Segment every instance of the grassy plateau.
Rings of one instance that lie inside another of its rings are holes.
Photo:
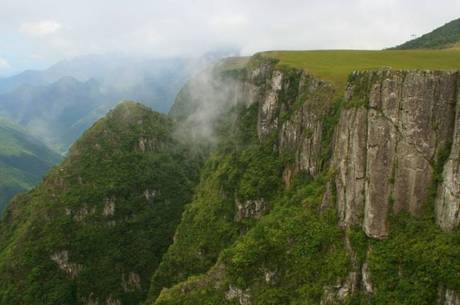
[[[350,73],[357,70],[374,70],[384,68],[410,70],[414,69],[429,70],[460,70],[460,48],[430,50],[391,50],[377,51],[355,50],[332,50],[310,51],[271,51],[262,53],[263,56],[274,58],[279,60],[279,65],[284,65],[303,69],[322,79],[332,82],[339,90],[344,88]]]

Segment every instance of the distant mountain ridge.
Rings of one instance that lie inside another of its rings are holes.
[[[453,47],[460,42],[460,18],[447,23],[437,29],[420,37],[409,41],[398,46],[392,49],[404,50],[407,49],[425,49],[448,48]]]
[[[139,101],[162,113],[168,112],[179,90],[191,76],[203,69],[211,63],[233,51],[209,53],[201,57],[192,59],[182,58],[138,58],[119,55],[90,55],[78,57],[70,60],[64,60],[42,71],[30,70],[8,78],[0,79],[0,115],[5,117],[24,127],[51,146],[61,152],[65,152],[70,145],[80,136],[82,132],[121,100],[134,100]]]
[[[63,77],[57,81],[48,85],[33,86],[23,85],[6,93],[0,94],[0,114],[12,120],[27,130],[32,134],[63,153],[71,143],[87,128],[98,118],[99,114],[96,110],[101,107],[106,110],[108,106],[103,106],[112,101],[111,96],[101,92],[100,85],[98,82],[92,79],[85,82],[81,82],[72,77]]]
[[[61,159],[61,156],[51,150],[37,139],[32,137],[19,127],[5,120],[0,118],[0,214],[11,197],[18,193],[29,189],[39,182],[42,176],[55,164]]]
[[[196,59],[176,58],[136,58],[118,55],[89,55],[61,61],[45,70],[29,70],[7,78],[0,78],[0,115],[15,123],[14,129],[20,130],[21,139],[36,138],[31,142],[38,143],[44,151],[40,153],[22,154],[24,149],[20,144],[18,149],[13,143],[18,131],[13,136],[10,130],[1,129],[0,140],[0,215],[3,206],[15,194],[29,189],[38,183],[43,175],[60,159],[59,154],[50,150],[47,146],[60,153],[65,153],[71,144],[88,128],[121,100],[138,100],[160,112],[166,113],[172,104],[178,91],[191,76],[217,59],[235,51],[212,52]],[[2,151],[15,150],[19,155],[5,155]],[[54,156],[45,160],[41,160],[46,156]],[[32,154],[34,160],[30,160]]]

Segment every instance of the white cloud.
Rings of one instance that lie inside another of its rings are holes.
[[[0,71],[2,71],[10,69],[11,67],[7,60],[1,57],[0,58]]]
[[[264,50],[283,49],[332,49],[336,48],[379,49],[396,45],[410,39],[413,33],[420,35],[459,16],[460,0],[437,0],[434,6],[432,0],[223,0],[197,0],[193,1],[177,0],[154,1],[150,0],[121,1],[105,0],[13,0],[0,0],[0,43],[12,45],[7,51],[0,45],[3,54],[13,54],[10,60],[22,61],[32,53],[42,55],[35,62],[50,62],[69,57],[87,54],[121,53],[128,55],[167,56],[193,56],[212,50],[229,47],[242,50],[245,55]],[[18,27],[27,35],[18,35]],[[12,66],[17,67],[18,62],[11,62]],[[29,39],[31,35],[42,39]]]
[[[53,20],[41,20],[43,21],[35,22],[30,22],[24,23],[22,24],[20,29],[22,32],[32,36],[43,36],[55,33],[56,32],[61,28],[61,24]]]

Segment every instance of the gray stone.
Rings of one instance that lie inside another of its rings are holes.
[[[340,224],[344,226],[362,225],[367,235],[377,239],[385,238],[389,232],[387,216],[391,209],[395,212],[406,211],[416,216],[420,216],[429,196],[428,191],[433,182],[434,164],[440,151],[457,136],[453,134],[457,87],[457,73],[417,71],[407,72],[385,70],[383,71],[358,73],[356,83],[351,83],[347,95],[349,107],[343,110],[336,132],[334,144],[334,153],[331,163],[336,172],[337,202]],[[451,155],[452,162],[445,165],[445,177],[443,196],[438,196],[437,207],[438,215],[453,215],[458,207],[458,201],[449,197],[452,192],[444,191],[455,185],[455,175],[448,172],[458,172],[450,166],[458,159],[458,153],[453,148]],[[350,102],[368,96],[368,106],[354,106]],[[369,80],[366,88],[362,88],[362,81],[359,77]],[[355,92],[355,84],[360,85],[361,92]],[[458,214],[450,217],[458,219]]]

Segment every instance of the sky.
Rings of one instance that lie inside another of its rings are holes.
[[[11,75],[25,69],[39,69],[44,68],[60,60],[88,54],[121,54],[131,56],[167,57],[176,56],[193,57],[211,51],[229,48],[239,50],[242,55],[249,55],[258,51],[286,49],[380,49],[396,45],[427,32],[453,19],[460,17],[460,0],[258,0],[45,0],[0,0],[0,76]]]

